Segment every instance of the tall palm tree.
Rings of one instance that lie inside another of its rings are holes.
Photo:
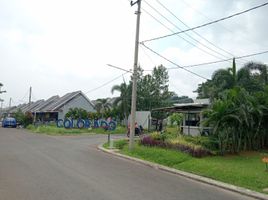
[[[234,88],[235,86],[239,86],[246,89],[248,92],[253,93],[257,91],[263,91],[265,86],[268,84],[268,79],[267,66],[263,64],[259,63],[251,62],[245,64],[242,68],[237,71],[236,66],[235,57],[233,60],[232,67],[227,69],[220,69],[214,72],[210,81],[200,84],[197,90],[199,97],[209,97],[212,99],[219,98],[224,90]]]
[[[129,113],[130,113],[131,97],[131,86],[126,84],[125,81],[119,85],[114,85],[111,90],[112,95],[115,91],[116,91],[120,92],[120,96],[116,98],[115,102],[114,100],[114,105],[118,107],[124,114],[124,117],[126,121],[126,125],[127,125],[127,121]]]
[[[105,98],[107,99],[97,99],[96,101],[95,108],[97,111],[97,112],[102,114],[102,118],[103,116],[103,114],[111,109],[112,106],[110,102],[109,103],[109,98]]]

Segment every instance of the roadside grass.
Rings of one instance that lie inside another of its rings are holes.
[[[28,125],[30,126],[27,126],[27,129],[35,133],[45,134],[50,135],[83,135],[102,134],[109,134],[107,133],[114,134],[121,134],[126,133],[126,129],[124,127],[118,126],[117,126],[116,130],[112,131],[107,131],[102,128],[90,129],[76,129],[78,128],[71,129],[59,128],[54,125],[41,125],[36,127],[32,125]]]
[[[136,144],[133,151],[129,151],[127,143],[125,144],[120,151],[123,154],[164,165],[169,167],[203,176],[238,186],[264,193],[262,189],[268,188],[268,173],[265,169],[265,165],[261,160],[264,156],[268,156],[268,152],[244,152],[238,155],[215,156],[200,158],[194,158],[187,154],[173,150],[169,150],[157,147],[148,147]]]

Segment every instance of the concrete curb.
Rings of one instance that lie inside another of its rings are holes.
[[[208,178],[193,174],[168,167],[158,164],[143,160],[125,155],[118,153],[117,153],[115,149],[111,150],[109,149],[105,149],[102,144],[98,145],[98,149],[104,152],[126,159],[138,162],[139,163],[149,166],[155,169],[159,169],[160,170],[178,175],[195,180],[201,182],[211,185],[221,188],[231,191],[235,192],[251,197],[262,200],[268,200],[268,195],[267,195],[257,192],[247,189],[229,184],[218,181]]]

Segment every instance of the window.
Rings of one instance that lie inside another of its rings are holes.
[[[188,126],[199,126],[200,120],[200,118],[199,113],[189,113],[185,114],[185,125]]]

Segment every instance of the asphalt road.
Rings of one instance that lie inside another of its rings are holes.
[[[243,200],[253,199],[238,194],[182,177],[164,172],[130,161],[115,157],[97,150],[96,145],[106,140],[104,135],[84,136],[74,136],[54,137],[29,133],[23,130],[13,129],[6,129],[0,128],[0,200],[181,200]]]

